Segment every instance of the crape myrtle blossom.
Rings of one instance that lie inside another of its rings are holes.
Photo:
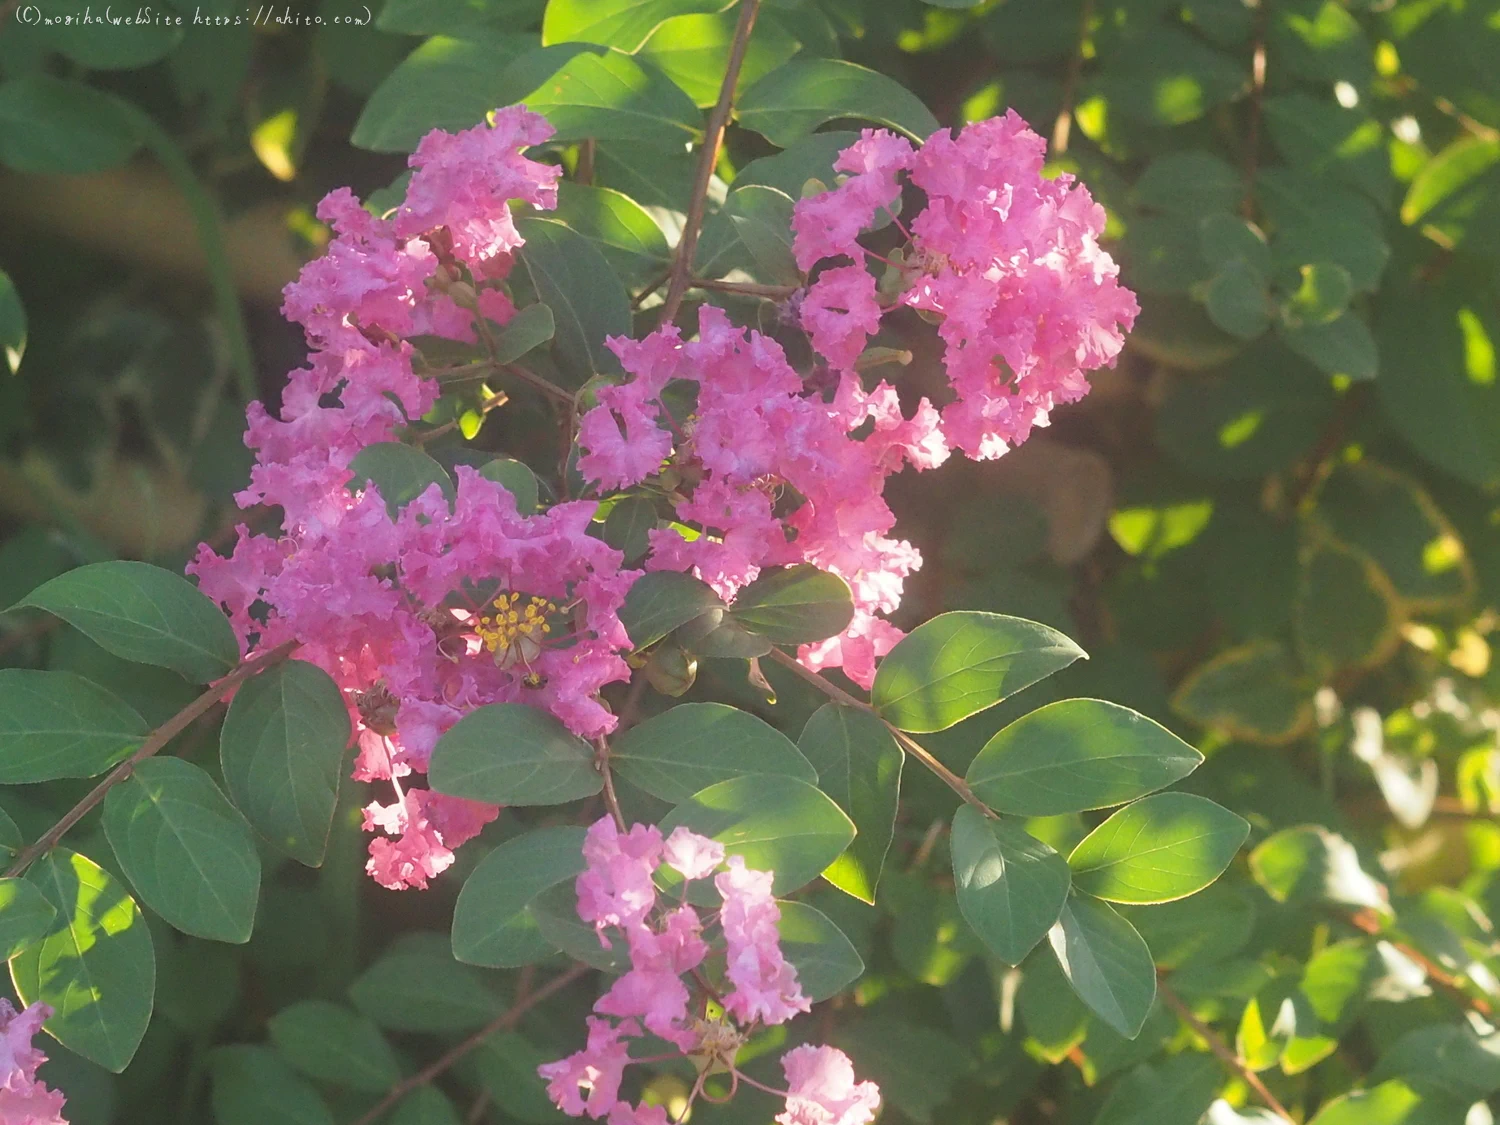
[[[834,164],[847,178],[835,188],[799,201],[794,208],[794,255],[803,271],[827,261],[800,305],[801,320],[815,348],[835,368],[848,371],[880,321],[876,282],[857,236],[900,199],[900,172],[925,194],[925,206],[904,231],[910,243],[898,261],[903,291],[894,301],[936,317],[954,401],[942,410],[941,432],[948,442],[976,459],[996,458],[1046,422],[1053,406],[1076,400],[1088,392],[1084,372],[1114,363],[1139,309],[1132,294],[1117,283],[1118,268],[1098,243],[1106,213],[1070,175],[1043,176],[1045,142],[1012,110],[1005,115],[968,125],[955,136],[939,130],[919,148],[884,130],[867,130]]]
[[[700,1075],[688,1103],[701,1092],[703,1080],[714,1067],[726,1068],[736,1086],[741,1079],[759,1086],[734,1068],[735,1054],[754,1028],[780,1024],[811,1007],[780,947],[780,910],[771,892],[773,872],[748,869],[740,856],[725,857],[724,846],[679,826],[665,840],[657,827],[637,824],[623,831],[607,816],[589,827],[584,845],[585,869],[575,880],[578,915],[609,945],[608,929],[625,934],[631,966],[594,1005],[583,1050],[538,1068],[553,1102],[566,1114],[607,1120],[610,1125],[667,1125],[662,1107],[624,1102],[619,1093],[626,1067],[645,1058],[631,1059],[628,1041],[650,1032],[696,1062]],[[776,1119],[786,1125],[865,1125],[879,1105],[878,1088],[871,1082],[855,1083],[849,1059],[833,1048],[801,1046],[783,1056],[788,1086],[786,1111]],[[683,977],[692,973],[705,1000],[710,994],[700,972],[712,950],[703,935],[717,923],[722,941],[727,991],[714,995],[726,1015],[710,1021],[702,1007],[690,1015],[691,993]],[[688,882],[712,878],[722,902],[716,917],[703,918],[686,900]],[[664,865],[684,881],[680,903],[662,904],[655,879]]]
[[[0,1122],[4,1125],[68,1125],[62,1115],[65,1099],[62,1093],[48,1089],[36,1076],[37,1068],[46,1061],[46,1056],[32,1045],[32,1040],[40,1031],[43,1023],[53,1015],[52,1008],[37,1002],[18,1013],[8,1001],[0,998]]]
[[[371,445],[399,441],[441,396],[412,340],[435,336],[478,346],[515,313],[506,281],[522,242],[510,203],[555,207],[560,170],[523,154],[552,135],[545,119],[519,106],[496,111],[493,125],[426,135],[412,155],[406,198],[386,218],[370,214],[346,188],[329,194],[317,211],[333,232],[327,251],[285,289],[284,315],[304,328],[310,356],[289,378],[278,412],[251,404],[246,439],[257,459],[239,503],[281,510],[279,535],[251,534],[243,525],[227,559],[204,546],[188,569],[228,614],[245,649],[298,642],[297,658],[324,668],[344,694],[356,731],[355,777],[390,789],[366,809],[371,875],[388,888],[425,887],[499,809],[430,792],[419,779],[440,736],[472,709],[499,702],[539,706],[587,740],[611,734],[618,722],[601,691],[629,679],[631,644],[618,613],[643,570],[692,572],[728,601],[767,568],[806,563],[840,576],[851,588],[855,612],[845,632],[799,650],[809,669],[838,667],[864,687],[902,634],[888,621],[921,554],[899,537],[883,490],[891,474],[941,465],[954,447],[987,458],[1024,439],[1054,405],[1085,393],[1083,371],[1113,361],[1136,307],[1098,243],[1103,213],[1069,177],[1042,178],[1043,143],[1012,115],[932,137],[921,147],[872,129],[838,157],[839,186],[799,202],[794,213],[796,261],[815,277],[793,306],[833,384],[803,379],[771,337],[731,325],[723,310],[705,305],[692,340],[669,323],[641,340],[609,339],[626,378],[595,390],[597,404],[576,420],[582,491],[539,512],[519,512],[512,493],[466,465],[456,468],[451,496],[435,485],[392,513],[375,483],[357,478],[350,464]],[[895,211],[907,181],[927,194],[898,266],[901,302],[938,319],[955,402],[904,404],[891,384],[865,385],[855,366],[887,309],[858,239],[883,211]],[[641,931],[639,866],[670,841],[623,843],[614,873],[589,892],[597,926],[620,931],[663,981],[698,948],[686,917],[647,940]],[[640,485],[672,508],[673,523],[652,529],[639,571],[592,531],[601,497]],[[748,955],[730,967],[749,1005],[737,1017],[766,1019],[796,1005],[781,963]],[[671,384],[690,408],[678,419],[662,405]],[[638,1013],[649,1030],[672,1023],[659,1012]]]

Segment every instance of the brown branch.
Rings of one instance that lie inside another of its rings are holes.
[[[690,286],[715,291],[764,297],[772,299],[784,299],[797,292],[798,286],[789,286],[732,282],[700,278],[693,278]]]
[[[1464,989],[1462,980],[1443,968],[1413,946],[1395,939],[1386,933],[1380,922],[1368,912],[1360,911],[1342,915],[1346,920],[1357,929],[1368,935],[1385,941],[1424,970],[1432,981],[1460,1006],[1469,1008],[1491,1022],[1495,1017],[1495,1006],[1483,998],[1474,996]]]
[[[505,1012],[423,1069],[393,1086],[376,1105],[355,1121],[352,1125],[371,1125],[412,1090],[430,1083],[479,1046],[491,1035],[512,1029],[529,1010],[592,970],[587,965],[577,964],[535,990],[517,998]]]
[[[774,647],[769,655],[775,661],[788,669],[835,701],[867,711],[879,718],[903,748],[931,771],[962,799],[989,818],[995,818],[996,814],[974,794],[965,781],[954,773],[924,747],[880,716],[871,705],[847,693],[817,673],[805,668],[793,657]]]
[[[1196,1017],[1188,1005],[1159,976],[1157,990],[1164,1003],[1207,1044],[1209,1048],[1229,1070],[1241,1078],[1270,1110],[1288,1122],[1294,1121],[1289,1112],[1269,1090],[1255,1072],[1210,1028]]]
[[[710,115],[699,159],[695,180],[684,227],[670,274],[668,291],[662,315],[662,324],[669,324],[674,320],[690,281],[693,260],[705,213],[709,185],[718,157],[730,116],[735,89],[761,0],[741,0],[741,9],[717,102]]]
[[[1054,158],[1066,153],[1069,145],[1073,117],[1084,58],[1084,50],[1093,16],[1094,0],[1084,0],[1080,14],[1078,36],[1064,79],[1061,105],[1053,127],[1049,156]]]
[[[1245,218],[1253,220],[1256,215],[1255,197],[1262,126],[1264,93],[1266,84],[1267,56],[1266,47],[1270,0],[1260,0],[1256,15],[1251,67],[1251,85],[1248,126],[1244,159],[1244,193],[1241,204],[1241,211]]]
[[[627,831],[627,824],[620,806],[615,792],[610,764],[610,751],[606,737],[600,736],[596,744],[595,767],[602,779],[605,803],[618,829],[623,832]]]
[[[113,786],[128,778],[136,764],[158,752],[193,722],[206,713],[231,690],[267,667],[284,659],[298,647],[299,641],[289,641],[242,663],[167,721],[150,733],[137,751],[117,766],[33,844],[23,850],[4,873],[4,877],[13,877],[22,873],[39,857],[52,849],[70,829],[101,801]]]

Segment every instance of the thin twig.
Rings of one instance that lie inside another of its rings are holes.
[[[693,278],[690,286],[715,291],[764,297],[778,300],[787,298],[798,291],[798,287],[752,283],[743,283],[701,278]]]
[[[587,965],[576,964],[569,969],[532,992],[515,1000],[507,1011],[463,1041],[428,1066],[393,1086],[377,1104],[355,1121],[352,1125],[370,1125],[414,1089],[430,1083],[479,1046],[490,1036],[513,1028],[529,1010],[592,970]]]
[[[1246,1083],[1272,1112],[1289,1122],[1294,1121],[1289,1112],[1269,1090],[1255,1072],[1210,1028],[1196,1017],[1188,1005],[1168,985],[1165,980],[1159,979],[1157,986],[1158,993],[1166,1005],[1171,1008],[1197,1035],[1205,1041],[1211,1051],[1234,1073]]]
[[[974,794],[965,781],[956,775],[929,751],[879,715],[871,705],[847,693],[817,673],[805,668],[793,657],[779,649],[772,648],[770,657],[836,701],[867,711],[879,718],[903,748],[925,766],[966,802],[989,818],[994,818],[996,814]]]
[[[4,873],[4,877],[13,877],[22,873],[39,857],[52,849],[70,829],[101,801],[112,787],[127,778],[139,762],[155,754],[193,722],[207,712],[235,687],[267,667],[284,659],[299,646],[294,639],[242,663],[167,721],[150,733],[137,751],[115,768],[33,844],[23,850]]]
[[[595,767],[602,779],[605,803],[618,829],[623,832],[627,830],[627,823],[624,817],[615,792],[610,764],[610,751],[607,740],[604,736],[600,736],[596,743]]]
[[[1255,200],[1267,65],[1267,49],[1266,45],[1270,0],[1259,0],[1256,14],[1251,69],[1251,85],[1248,126],[1244,159],[1244,193],[1241,204],[1241,211],[1245,218],[1254,220],[1256,213]]]
[[[413,437],[416,444],[421,445],[433,440],[450,432],[459,426],[462,418],[449,421],[431,430],[420,433]],[[502,391],[488,397],[479,407],[478,412],[481,416],[486,415],[492,410],[508,402],[510,397]]]
[[[741,0],[741,9],[717,102],[710,114],[685,223],[674,260],[662,317],[662,324],[671,324],[677,313],[690,281],[693,261],[706,207],[708,189],[729,120],[735,90],[746,51],[760,5],[760,0]]]
[[[1491,1021],[1495,1018],[1495,1008],[1489,1001],[1473,995],[1466,991],[1460,978],[1448,972],[1417,949],[1386,934],[1380,922],[1367,912],[1354,912],[1344,916],[1349,923],[1366,934],[1387,942],[1395,949],[1421,967],[1433,981],[1452,999]]]
[[[632,309],[637,309],[653,294],[669,281],[672,275],[672,271],[670,267],[658,275],[632,299],[631,304]]]
[[[1093,16],[1094,0],[1084,0],[1080,14],[1077,40],[1065,75],[1060,109],[1055,121],[1051,139],[1050,154],[1054,158],[1066,153],[1069,144],[1074,111],[1084,58],[1084,52]]]

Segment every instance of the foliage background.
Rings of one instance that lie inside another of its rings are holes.
[[[1251,819],[1251,845],[1308,823],[1342,835],[1390,892],[1397,928],[1377,945],[1386,899],[1339,866],[1311,902],[1242,858],[1218,887],[1179,906],[1132,910],[1174,987],[1302,1120],[1484,1123],[1469,1106],[1500,1088],[1494,1045],[1447,1070],[1405,1033],[1494,1012],[1500,905],[1500,669],[1490,657],[1500,579],[1500,301],[1500,4],[1486,0],[1004,0],[967,8],[892,0],[778,0],[766,3],[745,82],[808,58],[845,58],[899,80],[946,126],[1015,107],[1109,209],[1114,250],[1145,311],[1117,370],[1099,373],[1089,398],[1000,464],[959,464],[898,482],[899,530],[927,556],[903,610],[908,626],[944,609],[987,609],[1046,621],[1079,640],[1093,658],[927,742],[959,773],[993,732],[1018,714],[1068,694],[1117,700],[1167,724],[1210,756],[1187,785]],[[77,563],[126,556],[179,569],[198,539],[223,535],[250,459],[239,443],[247,395],[274,399],[303,342],[277,314],[280,287],[325,238],[310,210],[335,185],[379,195],[427,126],[457,127],[530,92],[563,58],[532,56],[543,5],[525,0],[387,0],[373,27],[203,27],[80,37],[5,20],[0,52],[0,346],[14,371],[0,380],[0,605]],[[886,1093],[888,1120],[1194,1124],[1216,1095],[1244,1105],[1247,1091],[1160,1002],[1139,1039],[1123,1041],[1049,986],[1043,960],[1014,972],[988,961],[955,912],[942,833],[953,799],[913,768],[878,907],[823,889],[812,899],[857,940],[869,973],[822,1018]],[[245,1120],[213,1047],[276,1040],[275,1013],[308,996],[354,1002],[409,1060],[423,1060],[498,1009],[514,978],[453,963],[445,941],[454,895],[483,842],[429,893],[393,896],[366,881],[351,783],[325,867],[268,869],[257,933],[244,948],[180,937],[153,920],[161,984],[157,1011],[136,1062],[118,1077],[53,1045],[47,1071],[78,1123]],[[630,194],[647,212],[578,187],[560,217],[596,238],[633,290],[663,269],[692,170],[687,153],[631,138],[568,146],[574,177]],[[185,680],[117,661],[72,629],[16,613],[0,619],[0,664],[83,671],[159,723],[193,697]],[[576,1011],[499,1038],[443,1088],[493,1121],[552,1121],[529,1069],[568,1045]],[[734,13],[683,15],[636,56],[711,102]],[[693,697],[729,698],[795,735],[819,699],[775,675],[775,707],[733,677],[705,670]],[[0,804],[31,838],[71,803],[85,783],[0,788]],[[482,448],[528,450],[536,419],[502,411],[474,439]],[[916,351],[899,384],[914,399],[941,378],[929,348],[894,331],[883,343]],[[772,146],[736,125],[719,171],[726,184]],[[859,113],[920,123],[920,107],[864,97]],[[1072,815],[1032,827],[1061,849],[1087,829]],[[177,753],[211,760],[214,727],[200,723]],[[356,5],[333,0],[289,7],[291,15],[361,14]],[[322,1083],[328,1103],[348,1115],[369,1095]],[[399,985],[425,1020],[414,1026],[389,998]],[[825,128],[845,128],[852,104],[833,102]],[[105,857],[93,821],[74,843]],[[1428,985],[1411,984],[1412,957],[1427,963]]]

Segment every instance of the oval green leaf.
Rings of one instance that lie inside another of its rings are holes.
[[[557,948],[540,933],[531,905],[540,893],[576,877],[585,868],[582,853],[585,829],[574,826],[543,827],[502,843],[480,861],[463,885],[455,906],[452,929],[453,953],[458,960],[475,965],[510,968],[533,963],[551,954]]]
[[[821,708],[809,718],[797,745],[817,772],[819,788],[832,797],[856,825],[857,835],[848,848],[822,873],[830,883],[863,902],[873,903],[887,853],[892,840],[905,754],[887,726],[869,710],[831,703]]]
[[[526,242],[519,255],[539,299],[551,308],[555,324],[554,349],[562,372],[570,379],[569,387],[580,387],[593,375],[618,371],[618,364],[603,343],[608,336],[630,334],[632,321],[628,294],[606,258],[587,238],[556,220],[526,217],[515,224]]]
[[[674,804],[684,802],[708,786],[740,776],[761,774],[791,777],[816,785],[819,773],[789,738],[762,720],[742,710],[719,703],[682,703],[628,730],[611,745],[611,763],[622,776],[646,792]]]
[[[959,807],[953,819],[951,847],[957,901],[964,918],[994,954],[1011,966],[1019,964],[1056,922],[1069,891],[1068,863],[1049,846],[1026,833],[1016,821],[989,818],[967,803]]]
[[[123,1071],[134,1055],[150,1020],[155,982],[154,947],[146,922],[133,900],[109,874],[86,857],[59,847],[37,861],[27,875],[58,913],[52,934],[11,961],[11,978],[22,1003],[46,1002],[55,1011],[44,1027],[67,1048],[117,1073]]]
[[[447,941],[434,933],[432,946],[414,944],[389,951],[350,985],[348,993],[356,1008],[382,1027],[397,1031],[442,1032],[471,1030],[490,1022],[502,1008],[499,998],[488,988],[482,975],[440,951]]]
[[[260,834],[305,866],[321,865],[336,804],[341,763],[350,739],[349,715],[341,693],[331,677],[313,664],[289,661],[269,668],[240,687],[225,718],[220,735],[221,762],[228,795]]]
[[[636,649],[642,649],[656,642],[677,628],[712,610],[723,610],[723,603],[707,584],[687,574],[669,571],[656,571],[644,575],[633,584],[619,613],[619,617]]]
[[[352,489],[360,489],[371,483],[378,489],[392,519],[396,519],[405,505],[419,497],[435,483],[451,505],[455,495],[454,485],[448,473],[432,458],[413,446],[393,441],[374,443],[363,448],[348,465],[354,475],[347,486]]]
[[[1140,1031],[1155,999],[1156,975],[1149,948],[1133,926],[1105,902],[1077,893],[1069,895],[1057,922],[1048,935],[1054,954],[1078,997],[1109,1026],[1127,1038],[1134,1038]]]
[[[1068,666],[1087,654],[1066,636],[1048,626],[1014,617],[975,611],[941,613],[910,632],[880,663],[872,689],[872,703],[881,716],[901,730],[917,733],[941,731]]]
[[[0,163],[20,173],[77,175],[103,171],[125,162],[141,145],[127,109],[113,96],[83,83],[38,73],[12,79],[0,85]]]
[[[248,824],[203,770],[179,758],[159,757],[138,762],[128,778],[111,789],[104,802],[103,828],[126,876],[147,905],[175,928],[198,937],[241,944],[251,937],[259,894],[261,866]]]
[[[916,140],[923,140],[938,129],[938,123],[921,100],[890,77],[840,59],[798,59],[769,73],[741,96],[736,113],[741,125],[760,133],[783,149],[831,120],[850,117],[890,127]]]
[[[1208,886],[1225,870],[1249,834],[1247,821],[1205,797],[1181,793],[1163,793],[1140,799],[1111,815],[1076,846],[1068,860],[1077,889],[1108,901],[1136,904],[1162,903],[1182,898]]]
[[[839,634],[848,626],[853,614],[852,596],[846,581],[809,564],[798,565],[765,571],[754,581],[739,591],[730,610],[731,616],[743,627],[770,640],[774,644],[788,645],[814,643]]]
[[[695,139],[701,131],[702,116],[690,97],[658,70],[648,69],[624,54],[583,52],[573,56],[539,86],[521,99],[530,109],[547,117],[556,130],[555,141],[577,141],[592,138],[612,141],[682,147]]]
[[[830,798],[807,782],[791,777],[768,775],[746,775],[709,786],[672,810],[659,824],[664,836],[680,825],[725,844],[727,855],[741,855],[749,868],[775,872],[773,890],[778,896],[793,892],[818,876],[848,845],[855,835],[854,825]],[[694,902],[713,903],[716,893],[706,883],[693,883],[690,896]],[[665,877],[667,884],[680,883],[680,879]]]
[[[859,978],[865,967],[862,959],[846,935],[823,913],[804,903],[781,900],[778,904],[780,914],[779,929],[783,954],[796,969],[802,993],[815,1003],[832,997]]]
[[[593,764],[593,749],[547,712],[524,704],[504,703],[480,707],[462,719],[440,738],[432,753],[429,768],[429,785],[438,792],[499,805],[554,805],[599,793],[603,783]]]
[[[70,777],[97,776],[128,756],[148,732],[147,724],[129,705],[87,679],[69,672],[3,668],[0,672],[0,744],[5,748],[0,757],[0,784],[24,784]]]
[[[220,1125],[264,1125],[269,1121],[290,1125],[334,1125],[334,1119],[315,1088],[272,1051],[264,1047],[237,1044],[215,1048],[210,1058],[210,1068],[214,1117]]]
[[[401,1078],[400,1066],[390,1045],[373,1022],[341,1005],[322,1000],[306,1000],[283,1009],[270,1019],[268,1026],[271,1041],[286,1061],[310,1077],[353,1089],[377,1093],[384,1093]]]
[[[215,604],[185,578],[149,564],[131,561],[109,561],[80,566],[45,583],[16,604],[50,611],[89,636],[105,649],[126,660],[170,668],[198,683],[225,676],[239,661],[239,646],[228,620]]]
[[[1156,722],[1128,708],[1095,699],[1071,699],[1053,703],[1026,714],[997,733],[973,761],[965,778],[977,796],[997,812],[1029,816],[1048,816],[1121,804],[1181,780],[1203,762],[1203,755]]]

